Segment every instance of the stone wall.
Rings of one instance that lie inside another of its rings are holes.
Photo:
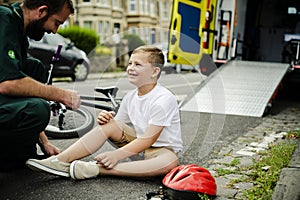
[[[122,40],[119,44],[111,43],[106,43],[105,46],[106,46],[112,50],[112,55],[95,55],[92,51],[88,56],[90,60],[90,72],[93,73],[103,72],[114,71],[118,68],[124,68],[124,71],[128,63],[129,58],[128,55],[128,45],[127,40]]]

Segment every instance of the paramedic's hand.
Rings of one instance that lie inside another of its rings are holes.
[[[81,102],[80,97],[77,91],[69,90],[64,90],[64,94],[62,98],[62,103],[68,107],[73,109],[76,110],[79,108]]]
[[[118,153],[115,151],[107,151],[109,152],[105,152],[98,155],[93,159],[96,161],[97,161],[97,163],[108,169],[112,169],[118,162],[119,161],[118,157]]]
[[[45,153],[47,155],[54,156],[52,155],[56,155],[62,152],[61,151],[61,150],[52,144],[50,143],[46,143],[48,144],[44,144],[42,148],[41,146],[41,148],[44,154]]]
[[[44,131],[42,131],[39,135],[39,139],[38,143],[42,151],[45,155],[50,155],[48,156],[56,155],[62,152],[61,151],[61,150],[51,143],[49,141]]]
[[[97,119],[98,124],[103,125],[107,123],[112,119],[114,118],[115,114],[115,112],[111,111],[107,111],[103,110],[105,111],[101,111],[98,116]]]

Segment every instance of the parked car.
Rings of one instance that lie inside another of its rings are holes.
[[[60,59],[55,65],[52,73],[52,77],[71,77],[73,81],[77,80],[80,81],[84,81],[87,77],[89,73],[89,68],[90,62],[85,52],[81,50],[74,46],[74,43],[69,40],[58,34],[45,34],[43,38],[39,41],[29,39],[29,47],[28,51],[29,55],[38,59],[47,67],[49,68],[50,62],[59,44],[63,45],[60,55]]]
[[[179,64],[175,64],[168,62],[167,58],[168,52],[168,43],[166,42],[162,42],[164,43],[154,43],[153,46],[157,46],[156,47],[161,49],[162,50],[165,57],[165,63],[163,69],[162,67],[162,71],[165,71],[167,74],[172,73],[180,73],[182,71],[186,71],[197,72],[197,70],[194,66],[190,65]]]

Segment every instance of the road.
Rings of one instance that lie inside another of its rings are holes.
[[[157,191],[161,183],[161,177],[144,180],[138,180],[127,178],[105,177],[81,181],[75,181],[51,175],[35,172],[28,169],[24,169],[6,173],[0,173],[0,199],[8,199],[15,200],[24,199],[28,200],[33,199],[91,199],[89,200],[100,199],[106,200],[114,199],[118,200],[123,199],[146,199],[146,193],[150,191]],[[221,148],[230,144],[245,133],[258,127],[267,119],[280,114],[287,108],[298,108],[297,113],[300,107],[299,100],[288,99],[283,94],[274,105],[270,113],[261,118],[234,116],[228,116],[205,113],[189,112],[181,112],[181,119],[184,147],[180,160],[182,164],[189,163],[196,163],[205,167],[209,160],[213,158],[212,154],[218,152]],[[172,91],[177,97],[179,101],[195,92],[200,83],[204,78],[199,74],[194,73],[180,74],[163,75],[159,82],[164,85]],[[116,85],[120,88],[119,96],[123,96],[125,92],[133,88],[124,77],[110,79],[99,79],[95,78],[82,82],[56,82],[53,84],[59,87],[78,90],[80,94],[94,94],[93,87]],[[65,140],[52,139],[51,142],[63,149],[72,144],[78,138]],[[83,160],[89,160],[99,152],[109,150],[112,148],[109,144],[105,144],[102,149]],[[99,111],[92,109],[90,110],[96,115]]]

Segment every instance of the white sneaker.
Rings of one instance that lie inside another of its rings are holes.
[[[70,168],[70,174],[71,178],[76,180],[89,178],[93,178],[97,176],[98,176],[99,172],[99,166],[95,163],[97,162],[90,161],[92,162],[86,162],[78,160],[76,160],[72,162]]]
[[[37,171],[42,171],[47,172],[52,174],[66,177],[70,177],[70,172],[69,174],[70,168],[70,163],[67,163],[59,161],[56,156],[52,156],[48,158],[41,160],[34,159],[30,159],[26,161],[26,165],[31,169]]]

